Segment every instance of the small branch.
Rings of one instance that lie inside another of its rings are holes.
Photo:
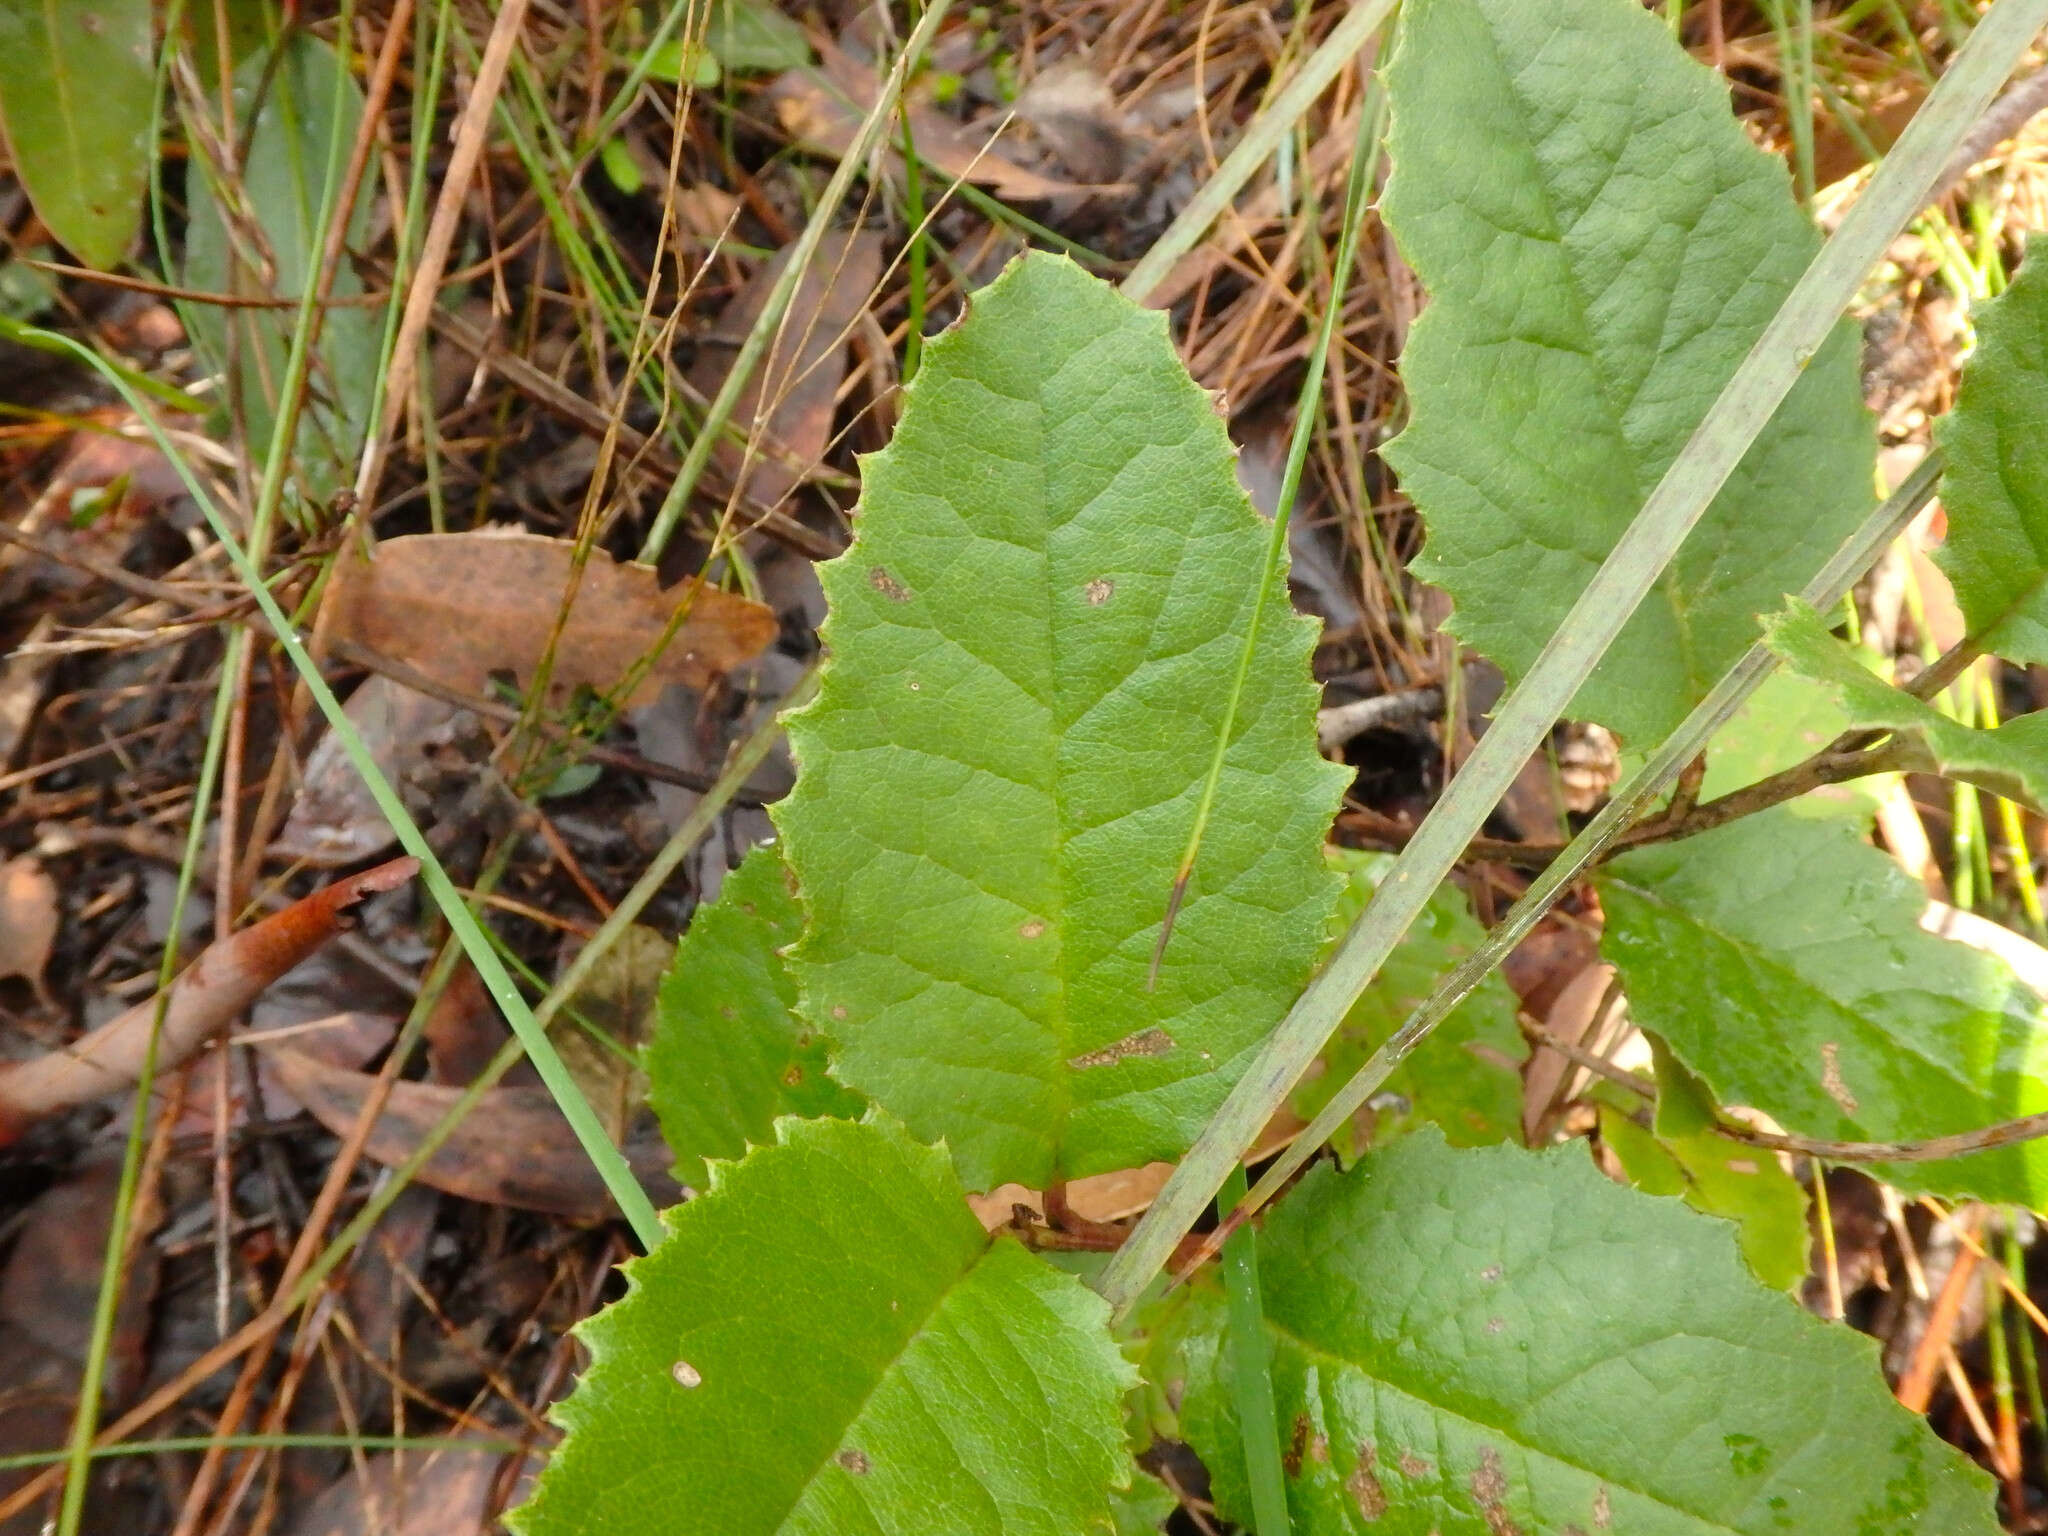
[[[2048,1136],[2048,1112],[2041,1112],[1977,1130],[1913,1141],[1887,1142],[1840,1141],[1766,1132],[1725,1122],[1714,1127],[1726,1139],[1767,1150],[1791,1152],[1836,1162],[1865,1163],[1909,1163],[1941,1161],[2003,1148]]]

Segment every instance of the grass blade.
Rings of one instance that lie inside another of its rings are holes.
[[[1330,962],[1268,1041],[1141,1223],[1097,1281],[1120,1312],[1134,1301],[1359,995],[1554,723],[1799,376],[1867,272],[1920,206],[1952,153],[2048,18],[2048,0],[2003,0],[1979,23],[1865,192],[1792,291],[1522,682],[1504,699],[1492,725]]]
[[[1254,120],[1230,154],[1121,283],[1120,292],[1141,304],[1182,255],[1194,247],[1250,178],[1273,153],[1310,106],[1353,59],[1391,13],[1397,0],[1359,0],[1267,109]]]
[[[638,557],[644,564],[656,563],[681,519],[689,499],[748,382],[770,346],[799,284],[855,177],[860,174],[883,133],[895,115],[911,71],[949,8],[951,0],[931,0],[881,85],[876,100],[840,161],[792,250],[790,256],[709,407],[658,512]]]

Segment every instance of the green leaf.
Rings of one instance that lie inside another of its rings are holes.
[[[676,1161],[675,1178],[693,1190],[705,1188],[705,1160],[739,1158],[750,1145],[768,1142],[778,1116],[854,1118],[863,1110],[861,1098],[826,1076],[827,1041],[795,1016],[796,986],[782,953],[803,931],[793,881],[777,846],[756,847],[727,879],[716,902],[696,911],[661,985],[655,1034],[645,1054],[650,1100]]]
[[[1926,897],[1888,857],[1863,842],[1853,822],[1807,820],[1776,809],[1674,844],[1643,849],[1615,861],[1602,878],[1603,954],[1619,968],[1635,1023],[1662,1039],[1719,1103],[1756,1107],[1796,1134],[1848,1140],[1910,1140],[1976,1129],[2048,1108],[2048,1041],[2040,1000],[1998,959],[1918,928]],[[2041,1205],[2048,1200],[2048,1144],[2033,1142],[1953,1160],[1881,1167],[1881,1176],[1908,1190]]]
[[[13,168],[43,223],[85,265],[108,270],[123,260],[138,225],[149,174],[154,98],[154,52],[151,0],[0,0],[0,110]]]
[[[247,60],[235,73],[238,111],[251,111],[257,86],[268,81],[235,198],[246,214],[230,224],[205,158],[195,150],[186,181],[189,211],[183,282],[200,291],[299,299],[317,276],[326,237],[320,215],[332,136],[338,132],[344,157],[363,115],[363,96],[328,44],[302,29],[292,30],[275,73],[266,75],[263,55]],[[327,309],[311,362],[307,403],[291,450],[293,470],[316,500],[347,481],[366,429],[381,343],[382,317],[370,307],[341,304]],[[225,370],[231,355],[253,449],[269,449],[295,310],[189,306],[194,337],[214,367]],[[372,175],[359,189],[346,221],[346,248],[360,252],[369,246],[376,180]],[[330,290],[337,300],[364,293],[363,282],[345,254]],[[273,274],[266,284],[246,258],[253,240]]]
[[[1954,408],[1936,426],[1936,438],[1949,460],[1941,494],[1948,521],[1947,540],[1935,557],[1953,584],[1970,635],[1981,638],[1989,651],[2023,662],[2048,662],[2048,273],[2047,246],[2031,241],[2026,260],[2003,296],[1976,311],[1976,347],[1965,368]]]
[[[727,70],[738,72],[772,72],[809,65],[814,57],[805,30],[768,0],[714,0],[705,31],[705,42]]]
[[[579,1329],[592,1363],[554,1415],[568,1433],[513,1525],[527,1536],[604,1531],[609,1536],[665,1536],[680,1529],[758,1536],[762,1533],[1066,1533],[1111,1531],[1110,1490],[1129,1476],[1119,1397],[1135,1376],[1110,1342],[1106,1304],[1005,1237],[991,1243],[968,1210],[944,1151],[917,1145],[894,1123],[876,1116],[865,1122],[781,1120],[776,1141],[737,1164],[714,1164],[710,1191],[667,1214],[668,1237],[628,1268],[629,1294]]]
[[[1516,1023],[1516,1001],[1503,979],[1495,972],[1470,993],[1387,1082],[1386,1091],[1407,1101],[1407,1112],[1381,1111],[1374,1126],[1377,1141],[1427,1122],[1439,1125],[1452,1145],[1473,1146],[1519,1138],[1522,1092],[1520,1070],[1528,1049]],[[1455,884],[1442,886],[1348,1014],[1323,1056],[1323,1069],[1297,1086],[1293,1100],[1296,1113],[1310,1119],[1431,992],[1444,975],[1483,943],[1484,933]],[[1389,855],[1331,848],[1329,862],[1347,876],[1337,915],[1344,928],[1362,911],[1394,860]],[[1360,1150],[1347,1131],[1334,1141],[1346,1158]]]
[[[929,346],[891,447],[867,461],[853,548],[824,568],[831,659],[818,701],[789,725],[799,782],[776,812],[810,920],[795,957],[806,1016],[838,1043],[835,1072],[929,1140],[945,1137],[970,1188],[1074,1177],[1179,1156],[1305,981],[1322,945],[1337,879],[1321,865],[1321,842],[1346,773],[1315,754],[1310,621],[1291,614],[1263,625],[1209,831],[1154,990],[1146,976],[1230,692],[1268,535],[1236,481],[1222,421],[1175,356],[1162,314],[1137,308],[1063,258],[1028,254],[974,297],[965,322]]]
[[[1681,1196],[1697,1211],[1735,1221],[1742,1254],[1759,1279],[1778,1290],[1790,1289],[1808,1273],[1808,1196],[1773,1153],[1746,1147],[1714,1132],[1715,1114],[1702,1086],[1660,1047],[1654,1047],[1659,1088],[1655,1123],[1647,1129],[1629,1116],[1636,1103],[1604,1083],[1595,1087],[1601,1137],[1635,1187],[1651,1194]]]
[[[1803,604],[1794,602],[1765,622],[1766,638],[1774,651],[1801,674],[1829,688],[1854,726],[1886,729],[1912,738],[1923,754],[1919,767],[1966,781],[2040,811],[2048,808],[2048,714],[2025,714],[1994,729],[1977,729],[1963,724],[1875,676],[1854,651],[1831,635],[1819,616]]]
[[[1159,1479],[1141,1469],[1134,1469],[1131,1489],[1111,1494],[1114,1536],[1154,1536],[1179,1506],[1179,1500]]]
[[[1388,222],[1432,297],[1401,358],[1413,422],[1386,451],[1427,522],[1428,542],[1416,569],[1455,599],[1451,628],[1518,681],[1700,421],[1820,245],[1792,199],[1784,167],[1754,148],[1731,117],[1724,82],[1685,55],[1655,16],[1614,0],[1507,5],[1480,0],[1419,0],[1404,8],[1401,43],[1391,70],[1393,176],[1385,199]],[[1874,434],[1861,402],[1855,329],[1843,323],[1823,347],[1570,708],[1645,744],[1670,733],[1755,638],[1755,615],[1802,585],[1860,520],[1870,500]]]
[[[707,87],[716,85],[721,77],[720,58],[715,51],[699,43],[690,43],[678,38],[671,38],[649,53],[645,67],[650,78],[672,84],[687,82],[694,86]]]
[[[1789,1532],[1825,1536],[1921,1530],[1952,1536],[1996,1532],[1991,1480],[1887,1394],[1872,1340],[1820,1321],[1749,1276],[1723,1224],[1607,1181],[1577,1148],[1451,1150],[1427,1130],[1371,1154],[1346,1175],[1319,1166],[1268,1220],[1260,1254],[1298,1536],[1615,1532],[1635,1536],[1723,1536]],[[1242,1513],[1242,1474],[1215,1369],[1215,1331],[1191,1346],[1187,1423],[1226,1514]]]

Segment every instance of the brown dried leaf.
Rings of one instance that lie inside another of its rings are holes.
[[[845,372],[845,339],[881,276],[881,236],[872,232],[828,232],[799,282],[768,358],[744,387],[732,420],[751,429],[759,442],[752,463],[742,470],[744,456],[738,444],[721,442],[713,459],[753,503],[770,508],[785,498],[821,459],[830,441],[834,407]],[[792,247],[784,247],[762,266],[730,302],[703,339],[688,377],[707,397],[716,393],[790,258]]]
[[[204,1042],[250,1005],[273,981],[296,966],[349,925],[349,910],[368,896],[397,888],[416,874],[419,862],[409,856],[339,880],[205,950],[173,983],[159,1023],[157,1000],[149,997],[62,1050],[0,1067],[0,1145],[5,1145],[40,1116],[132,1086],[156,1036],[156,1069],[165,1074],[183,1063]]]
[[[603,1220],[616,1213],[602,1182],[546,1089],[499,1087],[489,1090],[420,1172],[423,1183],[463,1198],[586,1221]],[[345,1135],[353,1128],[377,1080],[373,1075],[329,1066],[283,1045],[267,1050],[273,1068],[292,1093],[330,1133]],[[368,1135],[365,1155],[387,1165],[404,1161],[462,1095],[461,1088],[403,1080],[393,1085],[385,1108]],[[682,1191],[665,1172],[672,1156],[648,1121],[622,1148],[636,1176],[658,1205],[674,1204]]]
[[[616,687],[636,660],[653,650],[679,607],[688,614],[629,702],[647,703],[670,681],[694,688],[761,653],[778,629],[771,609],[691,580],[664,594],[652,570],[593,552],[577,583],[572,542],[522,533],[484,530],[466,533],[410,535],[380,542],[373,560],[350,553],[337,562],[329,610],[330,634],[400,660],[457,689],[482,696],[493,671],[509,669],[524,686],[535,679],[565,597],[575,583],[575,600],[556,643],[548,698],[561,704],[580,683],[603,691]]]
[[[854,143],[859,124],[878,99],[879,87],[875,72],[843,50],[820,39],[821,66],[791,69],[776,79],[767,94],[786,133],[812,150],[838,157]],[[931,108],[911,107],[912,138],[919,157],[950,177],[962,177],[989,188],[1003,200],[1043,200],[1092,190],[1017,166],[989,142],[989,135],[965,127]],[[891,150],[889,162],[900,173],[900,158]]]
[[[59,895],[55,881],[33,855],[21,855],[0,866],[0,978],[25,977],[41,995],[44,971],[60,926]]]
[[[307,758],[300,789],[284,825],[272,843],[271,852],[322,867],[348,865],[379,854],[397,841],[395,834],[337,736],[330,731],[322,735]],[[349,698],[344,710],[387,779],[396,785],[421,766],[431,745],[446,735],[451,724],[467,713],[459,706],[417,691],[380,674],[369,677]]]

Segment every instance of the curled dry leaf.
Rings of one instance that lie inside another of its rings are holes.
[[[30,855],[22,855],[0,866],[0,979],[22,977],[42,993],[43,973],[59,929],[60,917],[57,886],[40,861]]]
[[[686,615],[629,702],[648,703],[668,681],[695,688],[761,653],[778,629],[771,609],[692,580],[664,593],[651,569],[592,552],[578,580],[572,542],[516,532],[485,531],[415,535],[382,541],[371,560],[353,552],[338,560],[328,614],[331,634],[404,662],[457,689],[484,695],[493,671],[510,670],[523,686],[535,679],[567,594],[575,597],[555,644],[548,699],[559,704],[581,683],[602,691],[616,687],[636,660],[654,650],[679,608]]]
[[[491,1088],[418,1175],[426,1185],[468,1199],[587,1221],[601,1220],[616,1212],[602,1181],[546,1088]],[[282,1044],[265,1050],[270,1065],[294,1097],[334,1134],[347,1135],[357,1121],[377,1081],[374,1075],[331,1066]],[[395,1085],[365,1144],[365,1155],[388,1166],[407,1159],[462,1095],[459,1087],[403,1080]],[[674,1204],[682,1192],[666,1172],[672,1154],[650,1127],[627,1138],[622,1149],[635,1175],[657,1204]]]
[[[418,862],[408,856],[338,881],[210,947],[174,981],[164,1008],[156,1062],[159,1073],[176,1067],[245,1008],[277,978],[297,965],[349,925],[348,910],[369,896],[397,888],[417,874]],[[63,1050],[0,1068],[0,1146],[13,1141],[32,1121],[60,1109],[94,1100],[136,1082],[157,1018],[157,1000],[150,997]]]
[[[721,443],[713,458],[753,503],[771,507],[783,500],[820,460],[830,441],[834,407],[845,370],[845,337],[866,304],[880,275],[882,248],[879,234],[864,231],[828,233],[798,283],[768,357],[750,379],[737,402],[733,420],[752,426],[760,441],[750,466],[736,443]],[[689,379],[708,396],[715,394],[790,258],[792,247],[784,247],[761,267],[728,305],[703,339]]]
[[[873,70],[840,48],[820,42],[821,66],[787,70],[770,88],[767,95],[785,132],[812,150],[838,157],[852,145],[862,120],[878,99],[879,85]],[[946,175],[989,187],[1001,200],[1042,200],[1093,190],[1027,170],[1006,157],[985,132],[969,129],[933,109],[911,107],[911,135],[919,158]],[[900,158],[891,150],[888,162],[900,172]]]

